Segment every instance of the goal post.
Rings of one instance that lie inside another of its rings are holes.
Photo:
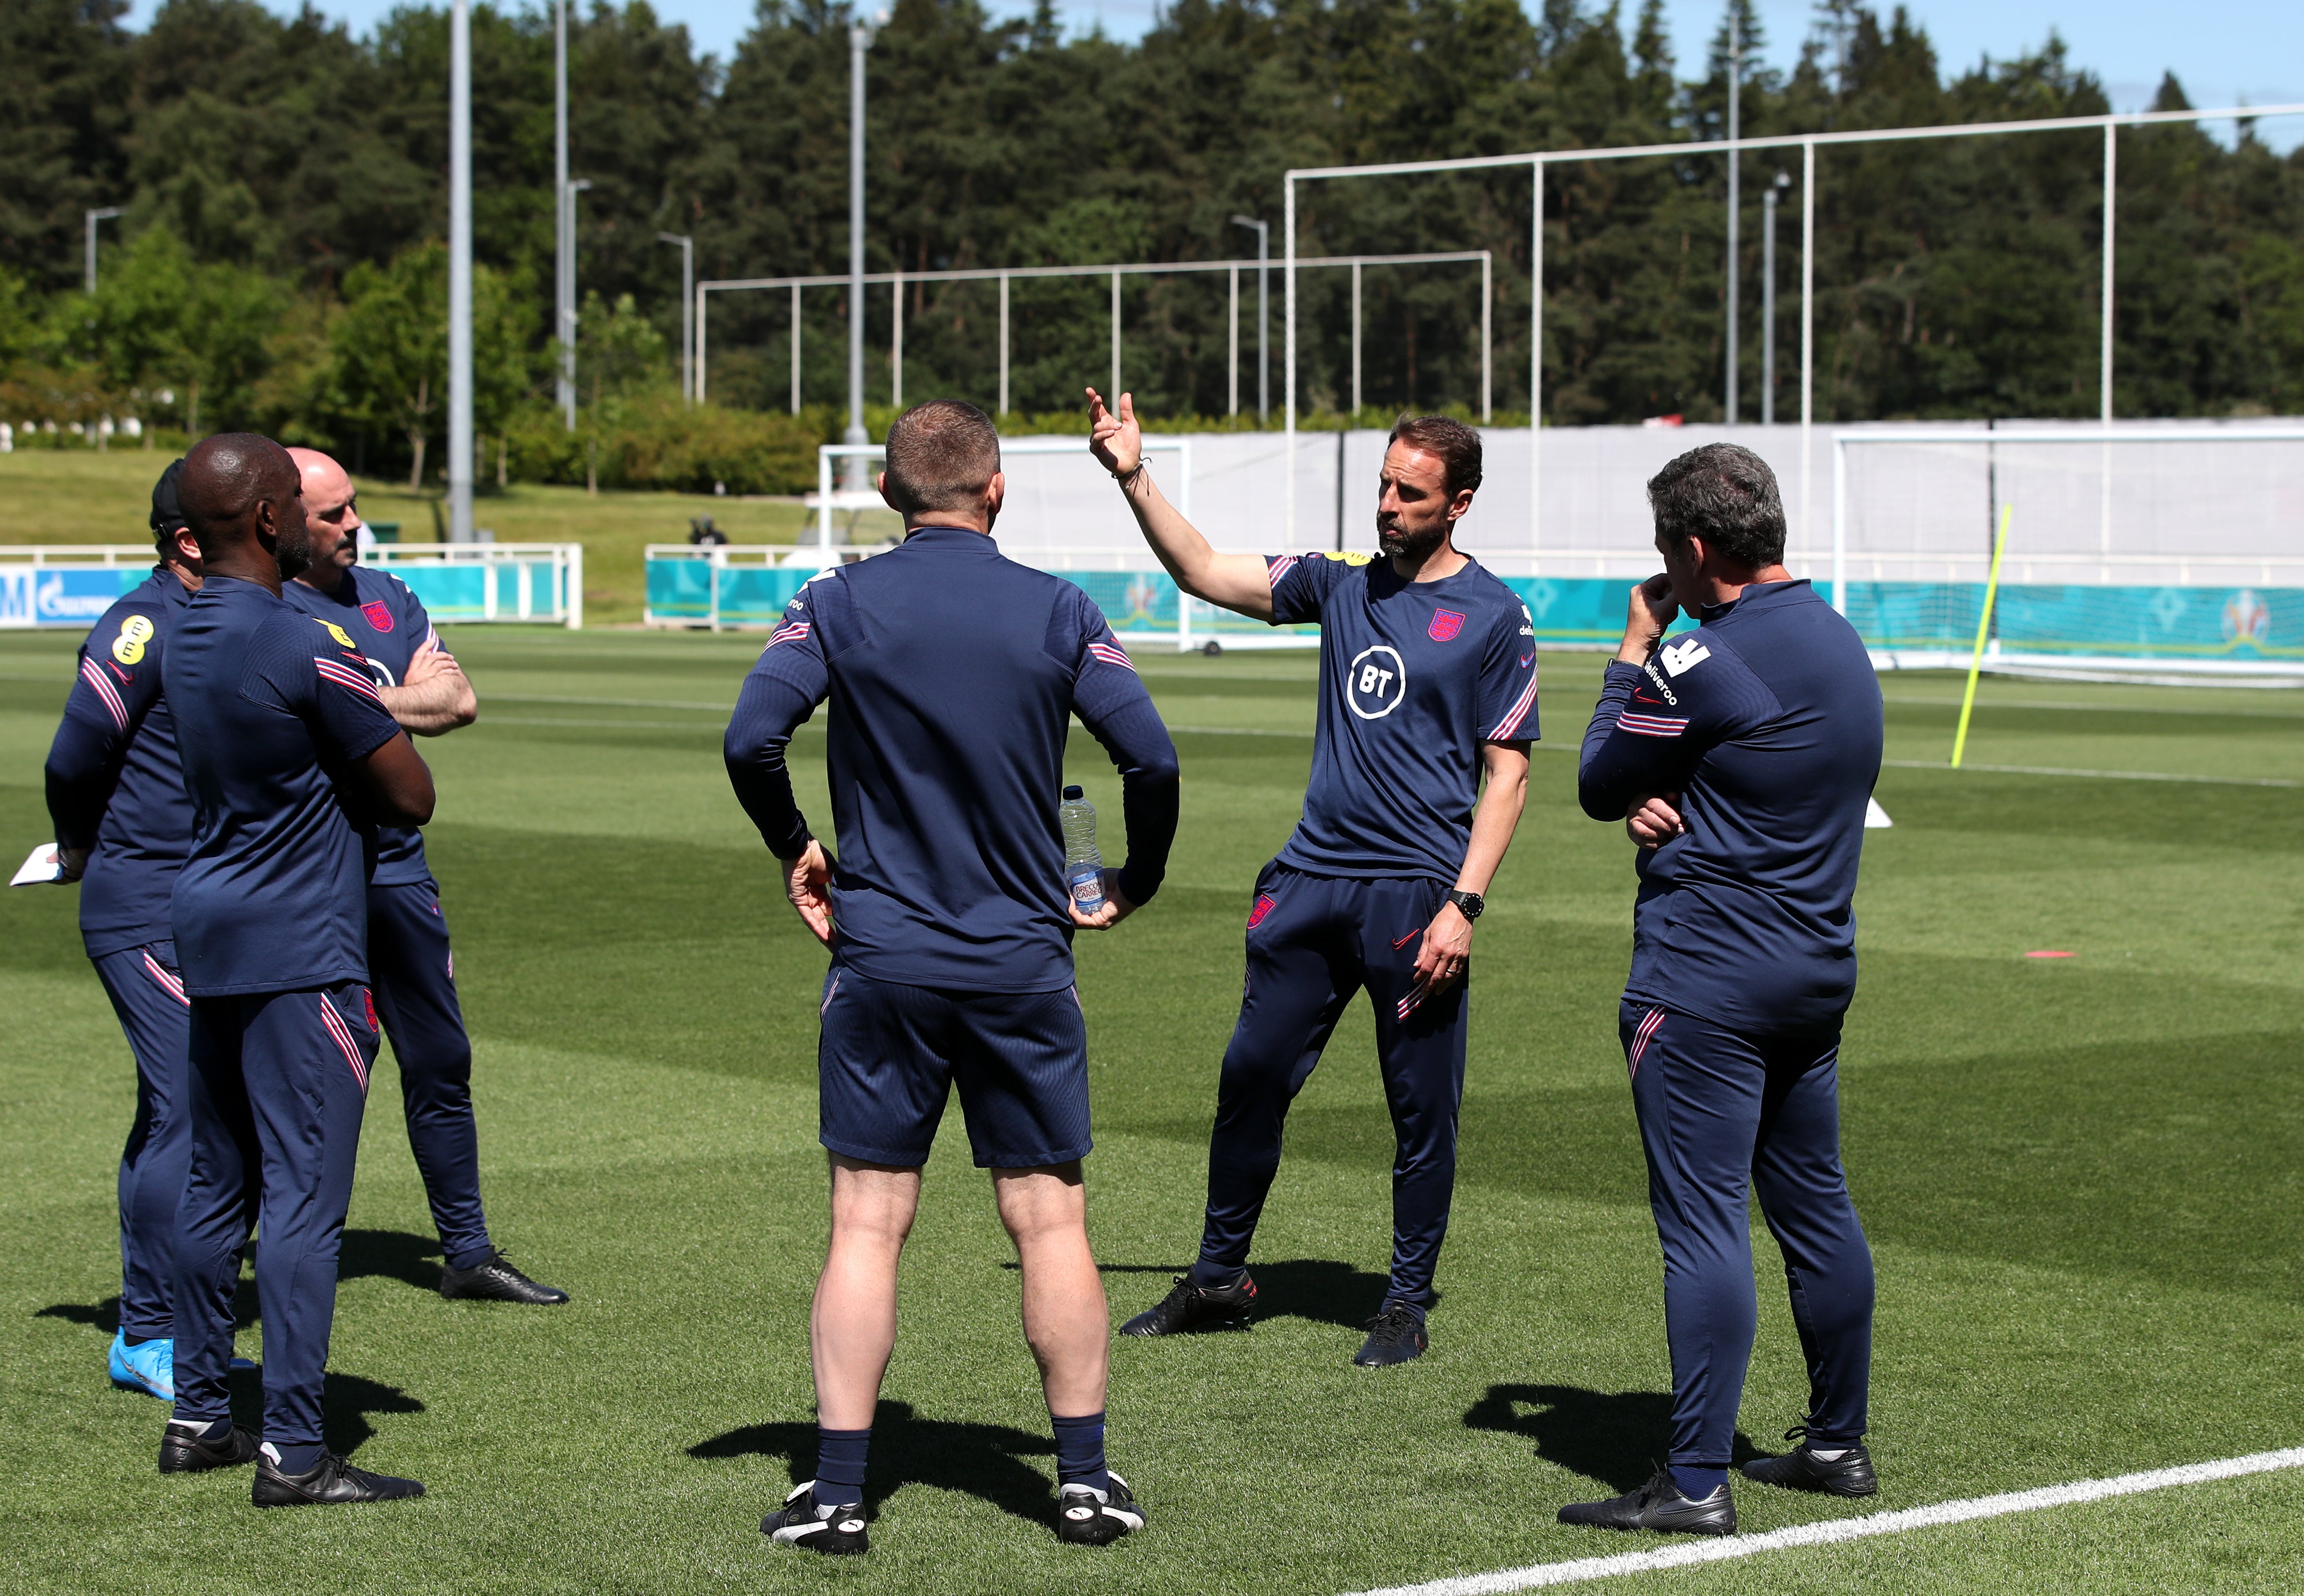
[[[1966,665],[1973,638],[1984,628],[1983,668],[2004,672],[2187,677],[2293,677],[2304,671],[2304,427],[2240,423],[2211,426],[2127,423],[2115,426],[1844,429],[1834,435],[1829,593],[1885,669]],[[1984,614],[1997,520],[2014,512],[1993,613]]]

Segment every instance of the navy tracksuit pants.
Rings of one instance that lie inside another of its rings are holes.
[[[1792,1313],[1810,1378],[1808,1442],[1826,1447],[1859,1441],[1866,1430],[1875,1278],[1871,1256],[1840,1161],[1837,1096],[1838,1028],[1749,1037],[1680,1012],[1627,999],[1619,1022],[1650,1179],[1650,1199],[1664,1252],[1666,1323],[1673,1380],[1672,1465],[1726,1469],[1758,1317],[1748,1213],[1748,1180],[1783,1254]]]
[[[1422,933],[1445,899],[1446,884],[1429,879],[1347,879],[1305,874],[1274,862],[1260,874],[1248,925],[1246,984],[1238,1024],[1224,1059],[1209,1159],[1208,1195],[1200,1263],[1203,1273],[1244,1267],[1258,1218],[1281,1161],[1283,1121],[1353,995],[1365,986],[1373,1007],[1379,1062],[1398,1144],[1393,1178],[1393,1243],[1388,1297],[1426,1307],[1449,1218],[1466,1054],[1466,982],[1461,980],[1403,1016]]]
[[[493,1254],[480,1195],[478,1144],[470,1087],[472,1056],[454,984],[453,954],[436,882],[371,886],[368,895],[369,966],[376,1007],[398,1064],[409,1137],[448,1266],[466,1270]]]
[[[189,1047],[190,1170],[178,1214],[174,1360],[176,1418],[210,1423],[230,1416],[227,1384],[241,1249],[260,1226],[256,1272],[264,1324],[264,1440],[283,1447],[320,1443],[324,1381],[336,1290],[338,1254],[352,1182],[368,1076],[378,1044],[367,989],[348,983],[332,988],[193,1000]]]
[[[173,1336],[175,1210],[184,1187],[191,1145],[184,1099],[190,1012],[171,941],[164,940],[92,958],[133,1053],[138,1075],[136,1108],[118,1171],[118,1196],[123,1282],[119,1315],[121,1329],[131,1338],[166,1339]]]

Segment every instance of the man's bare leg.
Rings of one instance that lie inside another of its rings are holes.
[[[1021,1278],[1021,1309],[1026,1338],[1039,1366],[1058,1448],[1059,1534],[1069,1542],[1104,1545],[1143,1526],[1144,1517],[1123,1481],[1105,1468],[1105,1406],[1108,1369],[1109,1319],[1106,1300],[1087,1238],[1085,1185],[1080,1165],[1075,1162],[1039,1169],[994,1170],[995,1189],[1001,1217],[1018,1247]]]
[[[1026,1338],[1039,1366],[1050,1413],[1063,1418],[1102,1414],[1105,1404],[1109,1328],[1107,1303],[1085,1233],[1085,1181],[1079,1161],[1050,1168],[992,1171],[1000,1216],[1018,1247],[1021,1276],[1022,1317]]]

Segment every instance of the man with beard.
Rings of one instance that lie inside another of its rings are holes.
[[[447,926],[419,830],[385,825],[368,891],[368,955],[375,1001],[397,1062],[409,1138],[444,1252],[443,1296],[536,1305],[565,1304],[569,1293],[529,1279],[496,1248],[490,1237],[480,1195],[479,1144],[471,1092],[472,1050],[461,1014]],[[290,448],[301,477],[310,545],[310,565],[282,588],[286,601],[351,639],[364,659],[384,706],[412,736],[438,736],[473,722],[479,714],[476,694],[412,591],[394,575],[358,564],[360,522],[353,483],[335,460],[315,449]]]
[[[421,1484],[357,1470],[323,1446],[321,1408],[342,1237],[377,1030],[368,987],[366,895],[377,825],[423,825],[435,803],[431,774],[377,695],[365,660],[337,631],[282,601],[281,584],[308,566],[309,545],[297,467],[279,444],[251,434],[207,438],[185,458],[179,502],[201,553],[205,580],[171,633],[163,674],[194,819],[191,846],[171,894],[171,925],[191,1012],[187,1100],[191,1163],[176,1222],[174,1411],[161,1440],[161,1473],[204,1471],[258,1461],[251,1499],[258,1507],[382,1500],[421,1495]],[[262,1437],[233,1426],[226,1381],[241,1249],[260,1226],[256,1271],[264,1322]]]
[[[1406,1362],[1427,1349],[1426,1315],[1451,1204],[1466,1048],[1466,997],[1473,927],[1524,806],[1529,741],[1536,736],[1537,672],[1532,623],[1516,594],[1452,544],[1481,479],[1481,443],[1474,429],[1444,417],[1404,416],[1393,427],[1379,482],[1376,524],[1382,554],[1219,555],[1163,496],[1146,469],[1131,395],[1121,394],[1115,417],[1091,388],[1092,452],[1113,473],[1154,551],[1184,593],[1275,625],[1317,621],[1322,630],[1318,724],[1304,811],[1292,839],[1258,877],[1247,923],[1247,976],[1239,1022],[1222,1064],[1200,1255],[1162,1302],[1125,1324],[1122,1333],[1156,1337],[1246,1321],[1257,1299],[1246,1265],[1255,1227],[1279,1163],[1283,1120],[1352,996],[1365,986],[1374,1009],[1379,1061],[1396,1134],[1392,1265],[1386,1296],[1353,1363],[1370,1368]]]

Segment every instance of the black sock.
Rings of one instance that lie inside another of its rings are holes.
[[[1202,1258],[1195,1262],[1188,1276],[1190,1285],[1205,1289],[1234,1288],[1241,1284],[1247,1272],[1244,1267],[1213,1263]]]
[[[818,1455],[813,1499],[818,1505],[830,1506],[862,1502],[870,1433],[869,1428],[839,1431],[818,1425]]]
[[[227,1418],[208,1423],[204,1425],[201,1421],[171,1419],[170,1427],[192,1433],[197,1440],[212,1444],[224,1440],[231,1431],[231,1421]]]
[[[138,1336],[123,1330],[123,1347],[131,1348],[143,1345],[151,1340],[159,1339],[166,1339],[170,1338],[157,1338]]]
[[[1102,1410],[1093,1414],[1073,1417],[1051,1415],[1058,1454],[1059,1487],[1078,1484],[1108,1493],[1112,1484],[1105,1464],[1105,1414]]]

